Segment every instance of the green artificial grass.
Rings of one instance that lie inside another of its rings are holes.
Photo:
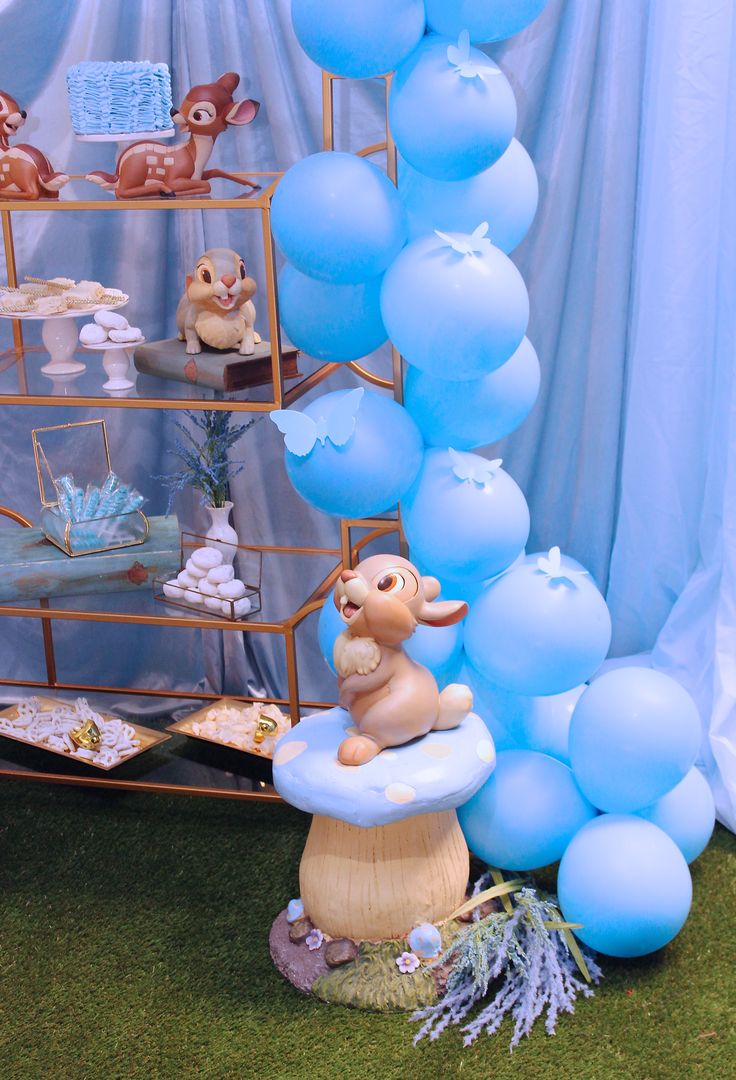
[[[676,941],[658,955],[630,963],[603,959],[605,979],[592,999],[580,1001],[575,1015],[561,1018],[555,1038],[547,1037],[542,1024],[509,1056],[510,1026],[464,1050],[457,1030],[413,1048],[414,1025],[403,1015],[381,1016],[323,1004],[298,994],[271,966],[267,943],[271,920],[297,891],[297,872],[308,820],[290,808],[232,801],[109,794],[12,782],[0,785],[0,1077],[4,1080],[169,1080],[346,1080],[437,1080],[444,1077],[597,1080],[672,1080],[701,1076],[718,1080],[736,1075],[733,1004],[736,953],[733,921],[736,843],[722,828],[693,868],[694,900],[691,917]]]

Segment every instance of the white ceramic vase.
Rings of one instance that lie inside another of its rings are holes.
[[[221,507],[205,506],[206,511],[210,515],[211,521],[206,533],[207,545],[215,548],[221,551],[225,563],[232,564],[237,551],[233,545],[238,545],[238,534],[229,521],[230,512],[233,508],[233,503],[228,501]],[[225,541],[219,544],[218,541]]]

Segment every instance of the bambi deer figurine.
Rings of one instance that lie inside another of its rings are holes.
[[[27,144],[21,144],[11,147],[9,141],[25,123],[27,114],[9,94],[0,90],[0,199],[37,200],[41,198],[58,199],[60,188],[70,180],[67,174],[54,171],[45,155],[39,149]]]
[[[168,198],[208,194],[211,190],[208,180],[215,177],[229,179],[257,191],[258,185],[234,174],[217,169],[206,169],[216,138],[229,124],[244,125],[253,121],[259,109],[259,103],[248,98],[235,103],[233,94],[240,81],[239,75],[231,72],[222,75],[216,82],[192,87],[178,109],[172,109],[172,119],[190,139],[174,146],[148,141],[137,142],[123,150],[118,159],[116,175],[96,170],[85,177],[106,189],[113,189],[118,199],[158,196]]]

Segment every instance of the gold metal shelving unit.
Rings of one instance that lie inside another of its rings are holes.
[[[0,393],[0,404],[118,408],[207,409],[265,413],[289,406],[336,371],[348,367],[367,382],[392,391],[397,400],[402,400],[402,357],[393,349],[393,379],[383,378],[356,362],[323,364],[289,389],[285,389],[281,364],[281,343],[275,258],[270,219],[271,201],[282,173],[240,173],[245,176],[262,178],[262,191],[229,198],[197,197],[190,198],[118,200],[114,198],[41,200],[35,201],[0,200],[0,217],[9,285],[18,285],[12,214],[16,213],[98,211],[186,212],[192,210],[240,210],[260,213],[265,265],[271,359],[271,396],[265,400],[174,398],[104,398],[81,395],[58,396],[28,392],[22,320],[13,320],[13,346],[0,371],[13,363],[17,364],[19,394]],[[275,559],[303,557],[329,566],[296,610],[282,616],[252,618],[241,622],[183,614],[159,614],[143,610],[135,612],[115,610],[114,594],[108,594],[110,605],[101,609],[87,608],[70,599],[54,603],[46,598],[34,603],[0,604],[0,618],[31,618],[39,621],[42,629],[46,679],[37,680],[0,678],[0,686],[82,693],[105,693],[187,701],[219,699],[217,694],[73,682],[59,678],[53,636],[53,623],[73,621],[160,627],[261,633],[282,637],[286,657],[287,696],[267,700],[287,708],[295,724],[302,709],[328,708],[333,702],[300,700],[295,631],[306,618],[321,607],[342,569],[354,565],[364,547],[381,537],[401,532],[398,517],[384,518],[340,521],[340,548],[262,546],[255,549]],[[120,778],[110,774],[92,776],[0,767],[0,777],[122,790],[149,791],[279,801],[276,793],[260,780],[249,790]],[[324,150],[334,149],[334,88],[338,78],[323,72]],[[396,181],[396,153],[386,124],[387,140],[357,152],[364,157],[385,151],[389,178]],[[0,515],[26,528],[33,524],[17,511],[0,505]],[[241,695],[228,695],[244,701],[264,700]],[[387,97],[391,77],[385,77]]]

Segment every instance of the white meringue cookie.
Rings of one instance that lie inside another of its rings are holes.
[[[190,577],[198,581],[202,578],[206,577],[207,571],[194,563],[190,556],[185,565],[185,572],[189,574]]]
[[[197,579],[193,578],[185,569],[177,575],[177,582],[185,588],[197,588]]]
[[[246,591],[246,587],[242,581],[238,579],[234,579],[229,581],[218,584],[219,595],[224,599],[231,600],[237,600],[244,596]]]
[[[208,571],[207,579],[211,582],[218,585],[230,581],[234,579],[234,568],[230,565],[218,565]]]
[[[208,571],[220,565],[223,560],[223,556],[220,550],[212,547],[205,546],[194,550],[189,558],[195,565]]]
[[[124,329],[110,329],[108,333],[110,340],[116,343],[131,343],[139,341],[143,336],[139,327],[128,327]]]
[[[95,313],[94,318],[95,323],[104,328],[108,329],[123,330],[128,329],[129,325],[128,320],[123,316],[116,312],[103,310]]]
[[[107,332],[105,328],[94,323],[90,323],[83,326],[80,331],[80,341],[85,345],[100,344],[107,340]]]

